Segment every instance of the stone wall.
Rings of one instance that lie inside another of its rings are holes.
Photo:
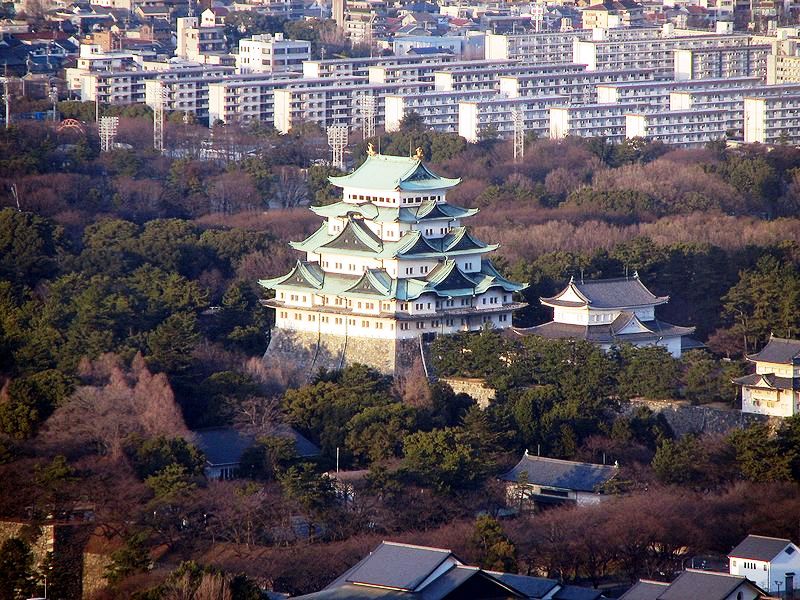
[[[409,368],[420,356],[419,343],[417,339],[405,340],[377,339],[306,332],[298,332],[275,328],[272,333],[270,343],[262,359],[267,362],[276,362],[290,367],[297,372],[299,380],[310,381],[321,368],[335,370],[356,363],[368,365],[385,374],[398,374]]]
[[[757,423],[770,423],[776,426],[780,422],[780,418],[744,413],[739,410],[707,405],[692,405],[688,402],[635,399],[621,404],[623,414],[629,414],[642,405],[655,413],[663,416],[676,436],[705,433],[724,434],[736,429],[742,429]]]
[[[87,552],[83,554],[82,581],[82,598],[88,599],[108,586],[108,582],[105,576],[105,572],[112,562],[110,555]]]
[[[30,545],[36,567],[42,563],[49,552],[53,552],[55,544],[55,527],[52,525],[35,525],[23,522],[11,521],[0,521],[0,544],[11,538],[18,538],[23,540]]]
[[[487,407],[491,401],[495,400],[495,390],[485,384],[484,379],[470,378],[454,378],[442,378],[439,380],[449,385],[455,393],[463,393],[468,395],[474,399],[481,408]]]

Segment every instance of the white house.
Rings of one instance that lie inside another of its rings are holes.
[[[742,412],[788,417],[800,413],[800,340],[795,340],[771,337],[768,343],[759,353],[748,355],[747,359],[755,363],[756,373],[732,380],[742,388]]]
[[[583,339],[597,344],[604,350],[625,343],[641,346],[654,345],[665,347],[674,357],[679,358],[683,350],[699,345],[689,337],[695,328],[677,326],[655,319],[655,308],[668,302],[669,296],[656,296],[647,289],[635,273],[632,277],[578,281],[571,279],[565,289],[552,298],[540,298],[541,303],[554,309],[554,321],[525,329],[514,329],[520,335],[537,335],[552,339]]]
[[[798,583],[794,576],[800,573],[800,548],[789,540],[785,539],[754,535],[749,535],[728,554],[730,574],[746,577],[766,591],[775,592],[798,589]]]

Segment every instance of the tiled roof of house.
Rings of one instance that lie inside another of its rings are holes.
[[[641,580],[634,585],[634,586],[621,596],[619,600],[657,600],[660,595],[669,585],[669,583]]]
[[[345,580],[350,583],[380,586],[409,591],[414,590],[445,561],[453,556],[451,551],[443,549],[427,548],[384,542],[363,561],[348,573]]]
[[[550,339],[581,339],[597,343],[623,343],[679,336],[690,336],[696,328],[673,325],[659,320],[639,322],[648,330],[634,333],[618,333],[611,324],[586,326],[552,321],[544,324],[527,328],[520,328],[513,330],[522,335],[536,335]]]
[[[747,356],[748,360],[781,364],[789,364],[800,357],[800,340],[795,340],[775,337],[771,337],[768,343],[760,352]]]
[[[748,535],[743,541],[732,550],[727,556],[732,557],[769,562],[791,544],[791,541],[787,539],[768,537],[756,535]]]
[[[440,177],[428,169],[419,158],[376,154],[367,157],[366,161],[352,173],[342,176],[328,178],[332,184],[339,187],[349,187],[381,191],[400,189],[407,191],[421,191],[450,188],[458,184],[461,179],[452,179]]]
[[[797,389],[800,385],[800,380],[792,378],[780,377],[773,374],[751,374],[733,380],[733,383],[744,386],[751,387],[757,387],[769,389],[788,390]]]
[[[525,594],[530,598],[543,598],[555,588],[559,585],[558,580],[537,577],[533,577],[507,573],[497,572],[490,572],[494,577],[510,585],[515,589]]]
[[[554,297],[540,299],[543,304],[558,306],[590,306],[594,308],[616,308],[640,306],[651,306],[667,303],[669,296],[657,297],[648,290],[636,275],[630,278],[601,279],[580,281],[571,280],[567,287]],[[559,299],[570,289],[581,298],[581,301],[566,301]]]
[[[592,492],[597,490],[600,486],[615,477],[618,471],[616,467],[608,465],[601,465],[563,460],[529,455],[526,451],[518,464],[500,478],[506,481],[519,481],[520,476],[523,472],[527,472],[527,483],[578,491]]]
[[[693,570],[686,570],[676,579],[658,596],[656,600],[725,600],[742,585],[758,590],[757,586],[750,582],[744,577],[721,573]]]

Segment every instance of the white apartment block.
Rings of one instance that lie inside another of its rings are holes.
[[[653,32],[653,37],[640,39],[575,40],[574,45],[572,62],[586,64],[588,70],[655,69],[660,76],[671,77],[675,70],[674,51],[682,49],[724,48],[729,47],[746,46],[750,45],[750,35],[715,35],[672,37],[661,37],[661,32]]]
[[[201,79],[207,83],[222,80],[234,74],[234,68],[225,66],[200,66],[196,67],[159,71],[152,70],[99,72],[86,74],[81,77],[81,101],[99,101],[104,104],[122,105],[146,102],[145,83],[150,80],[176,81]]]
[[[698,80],[691,80],[678,82],[673,80],[665,81],[649,81],[600,84],[596,86],[598,103],[623,103],[638,102],[649,105],[655,109],[669,109],[671,92],[675,91],[727,89],[731,88],[736,89],[749,86],[757,86],[763,83],[760,78],[743,78]]]
[[[771,45],[749,45],[740,47],[724,48],[680,49],[674,51],[674,79],[680,80],[740,77],[748,77],[752,76],[765,79],[767,75],[767,61],[771,51]]]
[[[399,130],[402,119],[408,114],[413,112],[419,115],[430,128],[441,133],[456,133],[459,128],[459,106],[461,102],[494,98],[498,94],[493,89],[473,88],[456,91],[429,91],[423,94],[390,94],[385,97],[385,105],[384,124],[386,132],[393,132]]]
[[[458,102],[458,134],[470,142],[478,142],[483,132],[493,129],[502,137],[510,137],[514,130],[513,110],[521,110],[525,134],[533,132],[536,136],[545,137],[549,134],[550,122],[550,107],[561,106],[569,102],[569,98],[562,96],[539,96],[527,98],[509,98],[496,95],[492,97],[474,101]]]
[[[392,65],[377,65],[368,67],[368,76],[370,83],[396,83],[408,81],[434,82],[436,72],[445,71],[484,71],[501,70],[507,68],[516,68],[520,63],[516,61],[473,60],[469,61],[458,61],[446,63],[419,63]]]
[[[573,62],[571,56],[574,40],[590,40],[593,30],[583,29],[564,32],[535,32],[520,34],[497,34],[487,33],[485,43],[485,58],[495,60],[520,60],[530,63],[548,63]]]
[[[550,138],[559,139],[569,136],[584,137],[603,137],[610,141],[619,142],[626,138],[626,114],[640,111],[643,107],[637,104],[632,104],[593,104],[556,107],[551,108],[549,114],[549,132]]]
[[[461,69],[446,68],[434,73],[434,86],[437,91],[451,91],[467,89],[477,87],[492,89],[498,89],[498,78],[505,76],[526,76],[535,79],[540,78],[548,80],[558,79],[565,74],[583,73],[586,66],[569,63],[551,64],[537,64],[515,63],[510,65]]]
[[[800,82],[800,54],[784,55],[780,54],[776,55],[772,54],[769,58],[768,69],[768,83],[777,83]]]
[[[294,125],[310,122],[325,128],[332,125],[346,125],[350,127],[360,128],[362,123],[361,110],[359,99],[363,96],[371,96],[376,98],[375,104],[376,110],[375,119],[376,123],[381,123],[385,120],[384,105],[384,97],[390,94],[424,94],[432,91],[431,83],[407,82],[392,84],[367,84],[344,86],[331,82],[329,86],[312,88],[304,87],[289,87],[274,90],[274,126],[281,133],[288,133]]]
[[[642,70],[596,71],[588,71],[547,75],[529,75],[513,77],[508,76],[500,77],[499,86],[499,92],[511,98],[561,95],[570,98],[571,103],[578,104],[592,104],[597,103],[597,85],[622,82],[638,82],[653,81],[654,71],[649,69]]]
[[[295,73],[281,73],[266,77],[262,75],[238,76],[209,86],[209,123],[220,121],[224,123],[246,120],[257,120],[274,124],[275,90],[291,88],[326,88],[332,85],[332,78],[303,78]],[[343,86],[363,85],[367,83],[366,77],[336,77],[336,85]]]
[[[744,102],[744,143],[780,144],[785,143],[796,144],[800,143],[800,94],[784,95],[768,97],[745,97]]]
[[[395,56],[367,57],[340,59],[314,60],[305,61],[302,66],[303,77],[314,78],[349,76],[357,76],[368,77],[370,66],[383,66],[421,64],[438,64],[454,62],[458,60],[456,56],[449,54],[432,54],[430,55],[417,55]]]
[[[691,110],[630,113],[625,116],[625,138],[632,138],[638,137],[670,144],[685,146],[700,146],[712,140],[724,139],[731,123],[731,115],[729,111],[714,109],[696,109]]]
[[[286,40],[281,32],[274,35],[267,34],[257,35],[239,41],[239,50],[236,60],[237,71],[242,74],[251,73],[267,73],[293,71],[301,71],[303,62],[311,59],[311,45],[309,41],[301,40]]]
[[[224,27],[218,25],[205,27],[200,25],[198,17],[182,17],[177,19],[176,34],[177,47],[175,53],[177,57],[202,63],[215,63],[215,58],[226,53],[226,43],[224,33]]]

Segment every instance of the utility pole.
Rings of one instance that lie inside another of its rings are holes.
[[[515,164],[521,163],[524,157],[524,116],[523,109],[519,106],[512,108],[513,138],[513,156]]]
[[[5,127],[7,130],[10,126],[10,115],[11,117],[10,107],[9,79],[7,75],[7,65],[6,63],[5,73],[2,78],[3,88],[3,94],[5,106]]]
[[[327,128],[328,144],[332,151],[332,166],[344,172],[345,164],[344,166],[343,151],[347,144],[348,134],[348,127],[345,125],[332,125]]]
[[[159,82],[156,91],[154,105],[154,123],[153,127],[154,143],[154,149],[161,153],[164,151],[164,104],[166,89],[163,83]]]

